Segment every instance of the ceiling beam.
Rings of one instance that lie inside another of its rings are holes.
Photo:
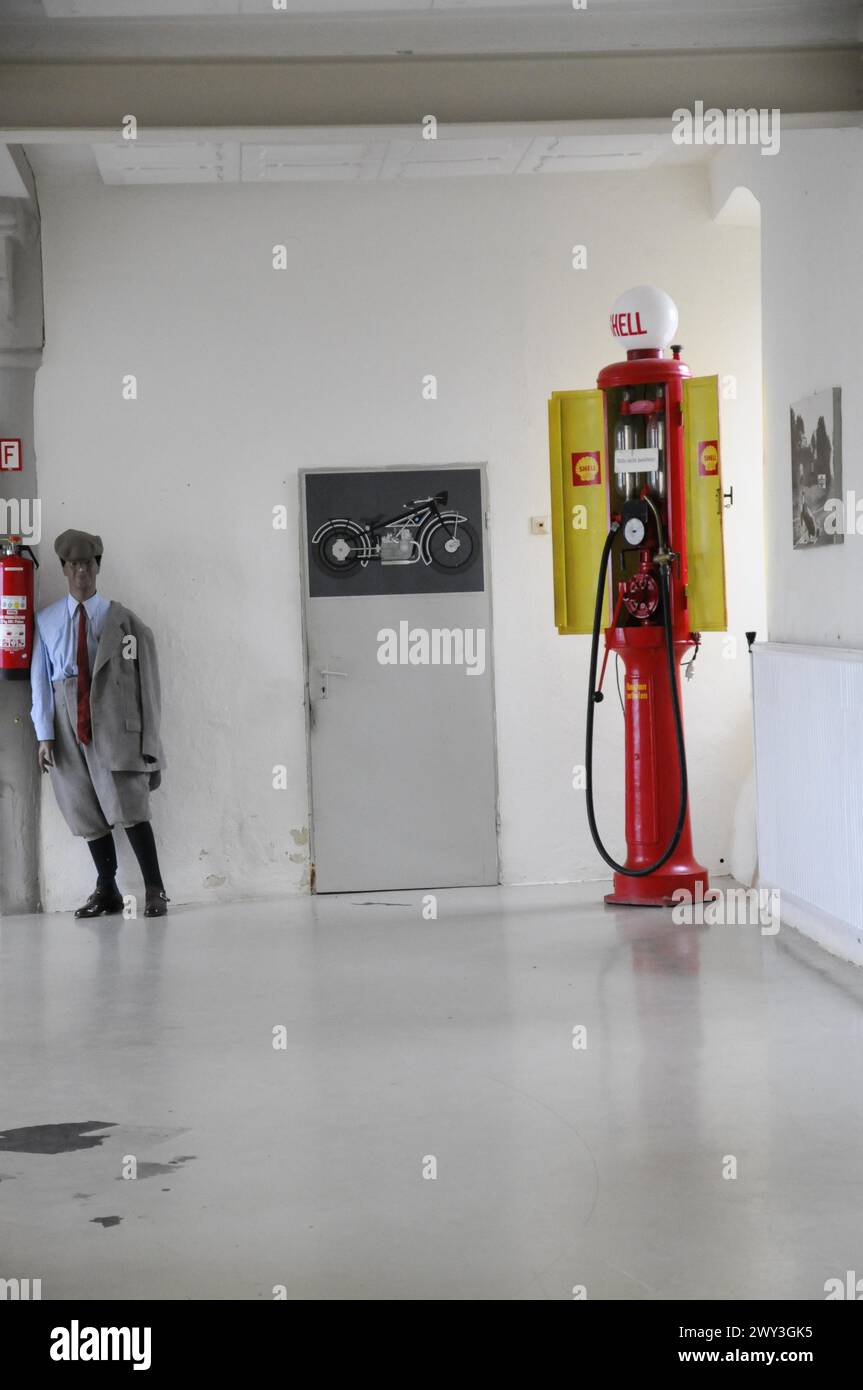
[[[140,127],[212,127],[410,124],[431,113],[441,122],[479,122],[669,118],[674,108],[695,106],[778,108],[783,114],[861,109],[861,62],[858,48],[844,49],[710,53],[425,59],[335,59],[276,62],[120,63],[0,63],[0,126],[6,130],[79,128],[118,129],[125,115],[134,114]]]
[[[258,14],[243,13],[219,14],[200,0],[171,4],[171,14],[145,16],[148,0],[138,0],[138,16],[127,2],[124,17],[36,17],[37,0],[0,0],[0,51],[6,61],[64,61],[279,60],[304,57],[445,56],[457,55],[602,53],[691,50],[695,51],[848,46],[860,41],[858,0],[714,0],[588,0],[579,8],[565,0],[524,0],[516,7],[499,1],[419,9],[407,4],[383,7],[375,0],[368,0],[368,11],[333,0],[308,0],[307,9],[268,14],[269,0],[260,0]],[[88,8],[81,0],[66,0],[66,8]],[[46,0],[58,14],[59,0]]]

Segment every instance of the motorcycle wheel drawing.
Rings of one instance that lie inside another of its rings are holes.
[[[476,533],[468,518],[456,510],[446,510],[448,493],[440,493],[405,504],[405,510],[395,516],[374,518],[363,525],[350,518],[331,518],[318,527],[312,538],[314,553],[322,569],[329,574],[344,576],[374,560],[386,565],[423,563],[445,573],[463,570],[472,560],[478,545]]]

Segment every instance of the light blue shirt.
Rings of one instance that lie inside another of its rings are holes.
[[[31,670],[31,687],[32,695],[31,716],[38,741],[54,740],[54,695],[52,684],[54,680],[77,675],[78,600],[70,594],[40,611],[36,617],[36,632]],[[84,604],[87,629],[87,641],[90,669],[92,673],[99,642],[109,608],[109,601],[96,592]]]

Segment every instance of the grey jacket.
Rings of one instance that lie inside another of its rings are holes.
[[[116,601],[111,601],[99,642],[91,676],[90,699],[93,745],[102,764],[113,772],[146,771],[151,773],[151,790],[159,785],[166,764],[160,736],[161,697],[157,653],[152,631],[130,610]]]

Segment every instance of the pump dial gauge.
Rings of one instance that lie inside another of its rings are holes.
[[[624,527],[624,536],[628,544],[634,547],[641,545],[644,539],[646,530],[644,522],[638,517],[630,517],[627,521]]]

